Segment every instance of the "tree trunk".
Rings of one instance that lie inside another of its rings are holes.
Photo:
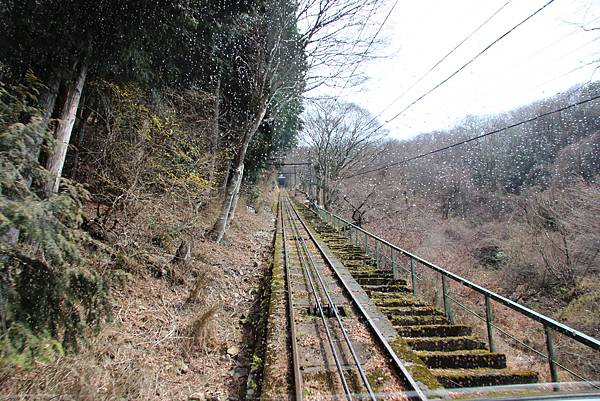
[[[71,179],[75,179],[79,170],[80,158],[80,151],[86,136],[87,122],[92,114],[95,103],[93,98],[91,102],[87,96],[86,99],[82,101],[82,105],[80,108],[79,122],[77,126],[74,130],[74,134],[75,136],[73,140],[76,144],[72,158],[73,160],[69,176]]]
[[[224,169],[224,172],[222,181],[221,185],[219,189],[219,194],[223,196],[226,192],[228,184],[230,179],[231,173],[231,160],[227,160],[226,165]]]
[[[237,203],[237,197],[240,189],[244,171],[244,162],[246,153],[250,142],[262,122],[267,110],[267,100],[263,99],[260,105],[259,110],[255,119],[244,135],[241,145],[238,149],[234,162],[234,171],[233,176],[228,180],[225,198],[223,202],[221,213],[219,218],[211,230],[210,237],[218,243],[221,241],[228,226],[230,216],[234,216]]]
[[[219,126],[220,104],[220,94],[221,82],[220,77],[218,77],[215,86],[213,113],[214,125],[211,133],[209,149],[210,154],[211,158],[209,169],[209,181],[212,185],[215,178],[216,161],[216,157],[218,149],[219,141]]]
[[[76,114],[87,75],[88,67],[88,63],[84,60],[80,64],[74,81],[70,82],[67,91],[64,104],[62,106],[56,131],[56,142],[55,147],[49,155],[46,166],[52,176],[47,185],[46,190],[49,192],[58,192],[60,180],[72,131],[75,121]]]
[[[239,197],[239,193],[241,188],[241,186],[243,179],[243,171],[244,167],[242,164],[242,174],[239,178],[238,182],[236,183],[236,187],[230,208],[229,213],[227,220],[227,224],[226,229],[228,228],[235,215],[236,210]]]
[[[48,127],[49,121],[53,113],[58,95],[60,84],[60,80],[58,77],[54,77],[49,80],[48,85],[48,89],[41,98],[40,103],[40,107],[42,110],[42,124],[44,129]],[[36,153],[40,154],[39,153],[39,149],[36,149]]]
[[[219,128],[221,80],[219,75],[214,85],[213,123],[213,126],[209,138],[209,146],[208,151],[210,159],[208,169],[208,181],[209,185],[202,192],[195,201],[194,209],[196,213],[207,204],[209,199],[213,197],[217,191],[221,194],[224,193],[229,173],[229,163],[227,166],[224,181],[218,188],[216,184],[217,176],[217,154],[219,147],[219,142],[220,130]]]
[[[228,226],[229,218],[235,198],[237,194],[236,190],[239,190],[238,182],[241,182],[243,176],[244,164],[242,163],[234,172],[228,183],[225,197],[219,218],[215,223],[209,235],[214,241],[218,243],[221,241]]]

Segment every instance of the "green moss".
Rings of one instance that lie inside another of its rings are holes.
[[[23,325],[17,323],[12,325],[9,330],[11,341],[4,341],[4,354],[0,360],[0,366],[8,366],[11,370],[16,367],[27,370],[31,369],[35,361],[46,363],[52,362],[64,354],[63,345],[48,333],[34,333],[28,328]]]
[[[367,378],[372,389],[376,393],[380,392],[384,384],[390,380],[390,378],[384,370],[377,368],[367,372]]]
[[[437,324],[442,324],[447,323],[447,319],[443,316],[439,315],[434,315],[431,314],[427,315],[409,315],[391,316],[390,320],[393,325],[406,326],[428,325]]]
[[[283,240],[279,227],[275,233],[273,249],[274,253],[271,272],[270,291],[270,296],[266,318],[267,322],[266,326],[266,343],[264,352],[262,373],[261,394],[271,394],[276,391],[275,387],[277,383],[269,378],[271,374],[270,367],[278,356],[269,349],[268,344],[277,340],[278,329],[273,322],[273,316],[279,309],[283,300],[284,288],[285,282],[284,277],[281,245]]]
[[[440,370],[435,371],[437,377],[439,381],[449,388],[459,387],[471,387],[492,386],[533,383],[537,382],[537,375],[534,371],[503,369],[479,368],[477,369],[462,369]],[[521,389],[526,393],[529,391],[526,389]],[[513,392],[507,391],[506,395],[510,394]]]
[[[417,351],[416,355],[430,367],[433,368],[447,369],[464,368],[471,369],[488,367],[501,369],[506,368],[506,359],[504,354],[492,353],[484,349],[477,349],[473,350],[462,350],[446,352],[442,351]]]
[[[442,387],[435,377],[420,358],[415,353],[401,337],[396,337],[390,344],[392,348],[401,361],[405,364],[410,373],[415,380],[422,383],[430,390],[438,389]]]
[[[281,245],[282,241],[281,235],[281,231],[278,227],[273,238],[273,258],[270,271],[263,286],[263,293],[261,297],[259,318],[257,324],[258,336],[252,358],[252,362],[246,386],[246,395],[248,399],[255,398],[260,394],[271,391],[268,387],[271,380],[268,379],[270,373],[269,366],[276,356],[269,351],[268,344],[276,338],[277,334],[277,330],[271,317],[278,310],[282,301],[284,285],[283,269]]]

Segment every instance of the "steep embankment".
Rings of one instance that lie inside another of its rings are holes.
[[[30,371],[5,371],[0,389],[0,398],[23,399],[39,399],[42,394],[61,399],[94,400],[132,399],[145,400],[217,400],[240,397],[244,393],[253,351],[257,302],[271,255],[273,218],[268,198],[256,211],[240,204],[237,215],[225,240],[220,245],[201,239],[200,234],[210,227],[213,217],[207,211],[192,235],[192,258],[185,264],[175,265],[170,262],[180,241],[157,238],[157,231],[166,232],[174,228],[169,218],[177,214],[177,208],[142,212],[130,227],[131,239],[124,235],[112,239],[113,247],[128,241],[135,241],[144,259],[128,254],[128,263],[121,263],[122,284],[112,292],[112,322],[106,325],[79,354],[63,356],[51,363],[36,362]],[[163,253],[149,254],[151,246],[162,241]],[[133,259],[147,261],[133,264]]]

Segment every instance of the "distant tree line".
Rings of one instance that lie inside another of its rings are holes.
[[[570,108],[462,145],[386,169],[369,171],[509,126],[596,96],[600,93],[600,83],[592,82],[509,112],[492,116],[470,116],[450,130],[427,133],[408,140],[390,140],[385,143],[385,151],[372,153],[383,145],[372,145],[369,152],[376,155],[374,161],[353,167],[336,185],[340,197],[329,207],[388,239],[428,259],[570,324],[594,336],[600,335],[600,320],[589,315],[589,305],[596,304],[600,298],[599,266],[600,246],[600,101],[596,100]],[[593,361],[585,361],[586,369],[598,373]]]

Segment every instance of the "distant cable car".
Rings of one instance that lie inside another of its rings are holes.
[[[280,174],[278,177],[278,183],[279,187],[286,187],[286,178],[284,174]]]

